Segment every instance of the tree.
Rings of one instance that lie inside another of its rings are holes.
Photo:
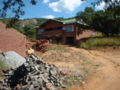
[[[107,14],[103,11],[97,11],[94,16],[92,25],[94,29],[101,32],[105,35],[107,36],[112,35],[113,35],[112,32],[113,27],[111,26],[112,22],[112,20],[110,20],[107,16]]]
[[[21,16],[25,14],[24,9],[23,11],[23,7],[25,7],[25,3],[24,0],[2,0],[3,6],[0,10],[0,19],[1,17],[4,18],[6,17],[9,10],[12,11],[13,15],[13,17],[11,18],[9,23],[8,24],[9,27],[13,27],[16,22],[17,22],[20,17]],[[32,5],[36,5],[37,1],[36,3],[36,0],[30,0],[30,1]]]
[[[120,9],[120,0],[106,0],[106,7],[104,11],[97,11],[93,20],[94,23],[93,24],[94,28],[102,32],[106,35],[108,36],[112,36],[116,35],[120,33],[120,11],[119,13]]]
[[[120,9],[120,0],[101,0],[99,1],[104,1],[106,2],[106,6],[105,10],[101,11],[93,11],[92,8],[88,8],[88,6],[83,12],[79,12],[78,11],[77,16],[78,21],[79,19],[83,19],[83,21],[90,25],[95,29],[98,31],[101,31],[104,35],[108,36],[112,36],[116,35],[120,33],[120,11],[119,13]]]
[[[20,16],[25,14],[24,9],[23,11],[23,7],[25,7],[25,4],[24,0],[2,0],[3,4],[3,6],[0,10],[0,17],[6,17],[8,9],[9,10],[11,10],[14,14],[14,18],[17,18],[17,20]],[[98,2],[94,4],[97,5],[101,2],[104,1],[105,2],[107,7],[109,7],[107,6],[113,7],[117,5],[120,5],[120,0],[98,0]],[[38,0],[28,0],[30,1],[32,5],[36,5],[36,4]],[[80,1],[84,1],[86,0],[82,0]]]
[[[92,23],[93,18],[94,18],[95,11],[92,7],[89,7],[85,8],[85,10],[81,12],[78,12],[76,16],[77,21],[78,20],[82,20],[89,25],[93,24]]]
[[[31,24],[26,25],[24,28],[23,26],[24,34],[30,39],[35,39],[35,25]]]
[[[109,35],[114,35],[118,32],[120,32],[120,11],[119,13],[120,9],[120,0],[98,0],[98,2],[94,4],[96,5],[100,4],[100,2],[104,1],[106,3],[105,12],[95,12],[94,9],[93,9],[89,7],[86,8],[84,12],[80,12],[78,13],[76,18],[80,20],[81,18],[88,24],[93,26],[93,27],[98,29],[104,33],[104,34]],[[14,24],[20,16],[25,14],[24,9],[23,11],[23,7],[25,7],[25,2],[22,2],[25,0],[3,0],[3,7],[4,8],[0,9],[0,17],[5,17],[7,15],[7,11],[10,10],[14,13],[14,18],[12,18],[12,24],[8,24],[9,26]],[[37,1],[36,3],[37,0],[30,0],[30,1],[32,5],[36,5]],[[111,28],[108,27],[111,25]],[[95,21],[97,20],[100,22]],[[101,13],[102,15],[102,16],[100,15]],[[96,16],[98,15],[99,17]],[[96,22],[97,24],[94,23]],[[106,14],[103,14],[104,13]]]
[[[14,18],[17,19],[22,15],[26,14],[25,13],[23,9],[24,6],[25,8],[25,5],[24,0],[4,0],[3,1],[2,0],[3,6],[0,10],[0,17],[6,17],[8,10],[11,10],[14,14]],[[36,0],[30,0],[30,1],[32,5],[36,5]]]
[[[94,5],[98,5],[102,2],[105,2],[106,9],[105,7],[106,10],[109,6],[110,7],[115,8],[113,7],[120,5],[120,0],[98,0],[98,2],[95,2]]]

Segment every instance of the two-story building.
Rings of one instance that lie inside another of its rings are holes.
[[[92,29],[87,28],[88,26],[85,24],[81,22],[76,20],[77,19],[70,19],[61,21],[49,19],[50,20],[48,20],[38,27],[36,32],[36,36],[38,40],[43,39],[47,39],[52,41],[52,43],[56,43],[67,44],[72,44],[70,45],[78,44],[78,43],[81,39],[94,36],[94,31],[90,30]],[[86,28],[82,28],[85,27],[86,27]]]

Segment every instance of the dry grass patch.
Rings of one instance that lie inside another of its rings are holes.
[[[89,52],[83,49],[79,49],[72,47],[68,47],[60,45],[54,45],[56,46],[52,46],[52,48],[51,48],[41,56],[45,61],[51,64],[54,64],[56,66],[66,74],[65,77],[65,79],[64,84],[68,87],[74,86],[79,87],[81,86],[81,83],[86,81],[86,77],[89,75],[93,75],[93,74],[97,73],[97,68],[101,66],[100,63],[97,63],[92,60],[95,59],[91,56]]]

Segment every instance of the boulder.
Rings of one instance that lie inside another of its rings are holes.
[[[24,63],[26,62],[25,58],[24,58],[17,53],[13,51],[11,51],[4,53],[0,53],[0,61],[1,61],[7,66],[14,69],[20,66]]]

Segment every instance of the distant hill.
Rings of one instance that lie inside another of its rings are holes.
[[[16,30],[24,34],[29,38],[30,38],[30,39],[34,37],[35,39],[35,28],[43,23],[47,20],[49,19],[39,18],[26,19],[20,20],[22,19],[16,20],[18,21],[14,23],[16,24],[12,24],[12,20],[11,22],[12,19],[8,18],[0,18],[0,22],[3,22],[4,23],[9,27],[15,28]]]
[[[29,24],[32,24],[36,26],[41,24],[45,22],[47,19],[41,18],[33,18],[31,19],[25,19],[21,20],[20,18],[17,22],[17,24],[16,22],[13,26],[15,26],[20,27],[18,28],[24,27]],[[0,18],[0,21],[5,23],[8,24],[9,23],[11,19],[9,18]],[[13,27],[13,28],[14,28],[15,27]]]
[[[34,18],[30,19],[21,19],[23,20],[20,19],[16,22],[18,23],[16,23],[12,26],[14,27],[12,28],[17,27],[19,31],[19,28],[23,28],[24,27],[29,24],[31,24],[37,26],[41,25],[42,24],[48,20],[49,19],[41,18]],[[0,22],[1,21],[7,24],[9,23],[11,19],[9,18],[0,18]],[[59,21],[64,20],[68,20],[76,17],[69,18],[65,18],[59,17],[61,18],[54,18],[57,20],[61,20]],[[16,29],[17,28],[15,28],[15,29]]]
[[[5,23],[6,25],[7,23],[7,26],[15,28],[16,30],[22,33],[28,37],[28,39],[35,39],[36,35],[35,37],[35,31],[36,27],[40,26],[42,24],[48,20],[49,19],[42,18],[38,18],[26,19],[20,20],[22,19],[16,20],[18,21],[14,24],[10,21],[13,19],[9,18],[0,18],[0,21]],[[60,21],[72,19],[70,18],[65,18],[59,17],[61,18],[55,18],[55,19]],[[72,18],[74,18],[73,16]]]

